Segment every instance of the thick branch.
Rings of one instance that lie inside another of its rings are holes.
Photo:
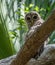
[[[29,63],[28,61],[26,65],[55,65],[55,44],[50,44],[48,45],[47,45],[45,49],[41,55],[37,60],[33,59],[33,58],[29,60]]]
[[[31,60],[29,59],[31,58],[36,54],[38,49],[40,46],[40,44],[41,46],[46,39],[47,39],[51,32],[52,33],[55,29],[55,9],[53,12],[46,22],[44,22],[40,27],[39,26],[37,30],[37,27],[34,31],[33,33],[32,31],[32,33],[26,41],[24,45],[20,51],[17,55],[16,59],[10,64],[12,65],[24,65],[28,62],[27,61]]]

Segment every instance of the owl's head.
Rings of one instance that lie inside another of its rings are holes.
[[[25,17],[25,19],[29,29],[33,26],[35,22],[36,22],[41,18],[39,14],[37,12],[33,11],[32,11],[28,13],[27,13]]]

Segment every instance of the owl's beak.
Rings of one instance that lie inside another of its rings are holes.
[[[33,23],[33,19],[31,22]]]

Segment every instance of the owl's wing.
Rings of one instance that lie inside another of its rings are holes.
[[[34,30],[41,26],[44,20],[41,19],[37,21],[30,29],[27,33],[25,39],[26,40],[36,31]]]

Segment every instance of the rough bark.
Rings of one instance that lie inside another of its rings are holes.
[[[37,60],[33,59],[33,58],[28,61],[26,65],[55,65],[55,44],[50,44],[48,45],[47,45],[45,49],[41,55]],[[34,62],[34,60],[35,60],[35,61]]]
[[[0,60],[0,65],[10,65],[11,62],[13,62],[11,61],[15,59],[16,55],[15,55],[8,57]]]
[[[24,65],[33,57],[35,57],[33,56],[37,53],[38,49],[48,37],[55,29],[55,9],[53,12],[46,22],[45,22],[39,27],[32,31],[32,30],[31,28],[32,33],[30,33],[30,35],[26,41],[24,45],[20,51],[17,55],[15,60],[13,60],[13,62],[9,65]]]

